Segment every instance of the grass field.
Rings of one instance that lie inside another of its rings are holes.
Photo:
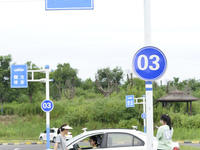
[[[200,148],[196,147],[187,146],[183,145],[180,145],[180,150],[200,150]]]
[[[38,140],[0,140],[0,143],[20,143],[33,142],[42,142]]]

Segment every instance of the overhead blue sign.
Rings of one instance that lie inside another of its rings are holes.
[[[141,116],[142,119],[146,119],[146,113],[142,113]]]
[[[132,64],[133,68],[133,70],[138,77],[143,80],[148,81],[153,81],[158,79],[165,73],[167,66],[167,60],[163,52],[159,49],[155,47],[151,46],[146,46],[137,51],[133,58]]]
[[[134,107],[134,95],[126,95],[126,107]]]
[[[94,0],[45,0],[45,9],[48,10],[83,10],[94,9]]]
[[[53,110],[54,105],[52,101],[50,100],[44,100],[41,104],[41,109],[45,112],[49,112]]]
[[[11,71],[10,75],[11,83],[11,88],[27,88],[28,86],[28,78],[27,65],[11,65]]]

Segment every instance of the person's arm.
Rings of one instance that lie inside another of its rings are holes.
[[[158,128],[158,131],[156,136],[157,140],[160,140],[161,136],[162,138],[162,133],[161,128]]]
[[[57,141],[54,146],[54,150],[57,150],[58,145]],[[67,150],[68,150],[68,149],[67,148]]]
[[[56,142],[54,146],[54,150],[57,150],[58,146],[58,145],[60,142],[60,138],[59,134],[56,138]]]

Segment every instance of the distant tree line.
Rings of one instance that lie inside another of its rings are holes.
[[[95,75],[95,81],[93,81],[89,78],[85,80],[80,79],[78,76],[78,69],[71,67],[69,63],[65,63],[63,64],[58,64],[56,69],[50,73],[50,78],[54,80],[50,84],[50,97],[55,100],[68,99],[73,100],[75,96],[81,96],[81,92],[82,93],[86,92],[96,94],[101,94],[106,97],[108,97],[113,93],[118,93],[123,90],[127,91],[131,89],[135,89],[140,96],[144,94],[145,86],[145,82],[137,78],[133,78],[133,75],[131,74],[124,75],[122,68],[118,67],[118,66],[113,69],[108,68],[110,67],[98,69]],[[0,56],[0,91],[1,111],[2,111],[4,102],[8,103],[15,101],[19,103],[27,102],[32,103],[45,99],[45,84],[38,82],[28,82],[28,88],[22,89],[18,89],[10,88],[10,67],[12,59],[11,55],[6,55],[4,56]],[[174,77],[172,81],[168,81],[166,85],[162,85],[161,81],[159,86],[158,82],[153,82],[154,89],[160,90],[154,98],[160,97],[166,94],[175,89],[182,90],[195,96],[200,98],[200,81],[195,79],[184,80],[180,82],[178,77]],[[28,70],[37,70],[42,68],[30,61],[29,61],[25,63],[28,65]],[[44,78],[46,74],[39,73],[35,73],[33,78],[37,79]],[[29,79],[33,76],[31,73],[27,75]],[[123,80],[125,76],[127,79]]]

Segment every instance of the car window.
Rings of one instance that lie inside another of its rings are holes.
[[[50,132],[51,133],[55,133],[55,130],[51,129]]]
[[[136,137],[134,137],[134,146],[144,146],[144,141],[143,141],[140,139]]]
[[[120,147],[129,146],[133,146],[133,136],[129,134],[117,133],[110,133],[109,135],[108,133],[107,142],[107,146],[108,148],[113,147]]]
[[[122,133],[109,133],[107,139],[107,146],[108,148],[115,147],[120,147],[135,146],[143,146],[144,144],[144,142],[138,138],[130,134]]]

